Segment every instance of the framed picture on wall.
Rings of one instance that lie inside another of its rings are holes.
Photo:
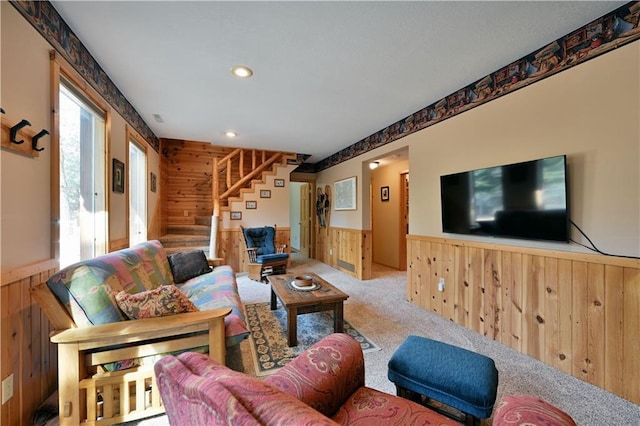
[[[242,212],[238,211],[231,211],[230,214],[230,219],[233,220],[241,220],[242,218]]]
[[[334,182],[334,210],[357,210],[356,201],[357,185],[356,176]]]
[[[384,201],[389,201],[389,195],[390,197],[389,190],[389,186],[385,186],[381,187],[381,201],[386,202]]]
[[[285,185],[285,180],[283,179],[274,179],[274,186],[277,187],[284,187]]]
[[[261,190],[260,193],[260,198],[271,198],[271,191],[269,190]]]
[[[257,201],[246,201],[245,204],[245,208],[248,209],[257,209]]]
[[[157,189],[157,179],[156,175],[152,172],[150,174],[150,190],[155,193]]]
[[[114,158],[113,160],[112,183],[112,188],[113,192],[120,193],[124,193],[125,177],[124,163]]]

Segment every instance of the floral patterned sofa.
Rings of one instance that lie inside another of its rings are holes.
[[[176,357],[170,356],[164,357],[155,364],[156,378],[169,420],[172,425],[195,424],[217,425],[260,424],[264,425],[289,424],[303,425],[364,424],[406,425],[415,424],[454,425],[458,423],[414,402],[364,386],[364,359],[359,343],[346,334],[332,334],[309,348],[290,363],[263,381],[229,369],[198,353],[187,352]]]
[[[165,412],[154,382],[153,363],[161,354],[199,350],[222,362],[225,358],[225,347],[237,344],[249,335],[233,269],[228,266],[210,267],[202,251],[168,255],[159,241],[149,241],[141,244],[68,266],[50,277],[47,282],[34,287],[31,292],[55,328],[49,339],[58,346],[59,413],[61,425],[100,421],[106,424],[130,421]]]

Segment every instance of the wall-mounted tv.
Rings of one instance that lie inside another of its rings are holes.
[[[442,231],[446,233],[565,242],[569,241],[570,234],[566,155],[553,157],[494,167],[480,169],[441,176]]]

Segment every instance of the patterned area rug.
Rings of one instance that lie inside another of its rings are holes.
[[[333,333],[333,314],[329,312],[322,312],[300,315],[298,316],[297,327],[298,345],[293,347],[287,345],[286,329],[287,313],[283,307],[271,312],[269,303],[245,304],[247,319],[251,333],[250,343],[256,376],[266,376],[272,374],[285,365],[323,337]],[[363,335],[346,320],[344,320],[344,332],[360,342],[363,352],[368,352],[380,350],[380,348]]]

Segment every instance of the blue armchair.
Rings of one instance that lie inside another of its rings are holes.
[[[286,245],[275,245],[276,230],[275,226],[265,226],[263,227],[246,228],[241,227],[243,237],[246,247],[249,260],[248,266],[249,278],[256,281],[268,282],[266,276],[274,274],[285,274],[289,256],[285,251]]]

